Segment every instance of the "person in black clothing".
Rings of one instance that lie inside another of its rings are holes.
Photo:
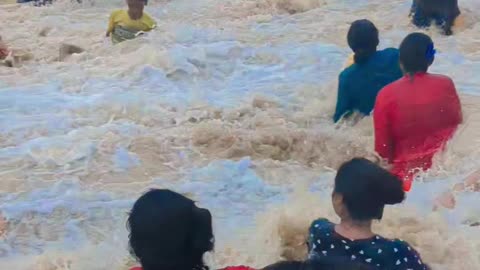
[[[444,35],[453,35],[452,27],[453,27],[457,18],[461,13],[458,4],[458,0],[414,0],[412,4],[410,15],[412,17],[412,21],[416,26],[421,28],[430,27],[433,22],[438,26],[442,28]]]
[[[320,261],[308,261],[304,262],[300,261],[285,261],[276,263],[268,266],[261,270],[375,270],[368,265],[356,262],[352,262],[348,261],[348,262],[342,260]]]
[[[429,270],[428,266],[424,264],[418,253],[408,244],[400,240],[390,240],[375,234],[372,230],[372,221],[382,219],[385,204],[397,204],[402,202],[405,197],[401,181],[389,172],[370,161],[362,158],[356,158],[341,165],[336,176],[332,199],[334,210],[341,219],[340,224],[334,224],[325,219],[319,219],[313,222],[309,230],[308,246],[309,250],[309,260],[324,260],[329,258],[340,259],[368,264],[375,269],[380,270]]]

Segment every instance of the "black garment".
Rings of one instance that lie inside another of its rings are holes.
[[[418,27],[423,28],[430,27],[433,21],[437,26],[441,27],[446,35],[452,35],[452,27],[455,23],[455,19],[461,14],[460,10],[458,7],[458,0],[429,0],[426,7],[430,10],[425,10],[425,6],[423,9],[415,0],[413,0],[410,14],[412,17],[412,22]],[[426,2],[428,1],[422,0]]]
[[[309,259],[313,260],[318,259],[322,260],[329,257],[340,259],[349,260],[370,265],[375,269],[388,270],[428,270],[428,268],[422,261],[419,254],[405,242],[398,240],[391,240],[378,236],[369,239],[355,240],[351,240],[344,237],[335,232],[335,225],[326,219],[320,219],[313,222],[309,231],[310,233],[308,242],[309,250]]]

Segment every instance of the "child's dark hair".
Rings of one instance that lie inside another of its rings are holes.
[[[429,36],[422,33],[411,33],[401,43],[399,51],[400,55],[400,61],[404,70],[405,74],[413,75],[419,72],[427,72],[430,65],[433,63],[435,51],[434,50],[434,44],[432,40]]]
[[[285,261],[276,263],[266,267],[262,270],[375,270],[371,266],[357,262],[353,262],[349,260],[344,260],[337,258],[326,261],[320,260],[311,260],[303,262],[299,261]]]
[[[177,270],[208,269],[203,262],[203,254],[213,249],[212,217],[208,210],[196,207],[193,201],[179,194],[169,190],[154,189],[147,192],[136,201],[130,213],[127,225],[130,231],[129,240],[131,253],[138,259],[142,266],[143,270]]]
[[[395,204],[400,203],[404,200],[405,196],[402,186],[402,182],[394,175],[369,160],[362,158],[356,158],[343,164],[338,171],[335,181],[334,193],[339,194],[343,196],[343,202],[347,209],[352,219],[359,221],[366,221],[374,219],[382,219],[384,207],[387,204]]]
[[[347,38],[349,47],[352,49],[355,54],[354,57],[355,63],[363,63],[367,61],[371,55],[375,54],[379,41],[379,34],[378,30],[372,22],[368,20],[364,19],[353,22],[348,32]]]

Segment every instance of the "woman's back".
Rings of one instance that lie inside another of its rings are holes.
[[[325,219],[320,219],[313,222],[310,231],[309,243],[310,259],[314,259],[332,258],[349,260],[364,263],[372,266],[374,269],[423,270],[427,269],[427,266],[423,264],[417,252],[406,243],[399,240],[391,240],[378,236],[367,239],[355,240],[348,239],[336,233],[334,224]]]
[[[411,78],[407,76],[385,87],[378,96],[375,114],[381,116],[375,120],[384,120],[388,125],[375,122],[384,128],[389,127],[389,132],[394,143],[392,151],[394,161],[407,161],[434,155],[453,134],[462,119],[459,99],[452,80],[445,76],[420,73]]]
[[[354,64],[347,68],[340,74],[339,81],[339,89],[337,107],[334,118],[335,123],[346,113],[357,111],[365,115],[369,115],[374,107],[375,100],[379,91],[385,86],[402,77],[402,73],[398,63],[399,56],[397,49],[389,48],[375,53],[364,63],[358,64]]]

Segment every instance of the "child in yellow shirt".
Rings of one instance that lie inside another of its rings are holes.
[[[144,13],[144,7],[146,3],[146,0],[127,0],[128,10],[118,10],[113,12],[110,17],[109,24],[107,32],[107,37],[111,36],[113,43],[118,43],[127,40],[133,39],[138,36],[155,28],[156,24],[155,20],[151,18],[148,14]]]

